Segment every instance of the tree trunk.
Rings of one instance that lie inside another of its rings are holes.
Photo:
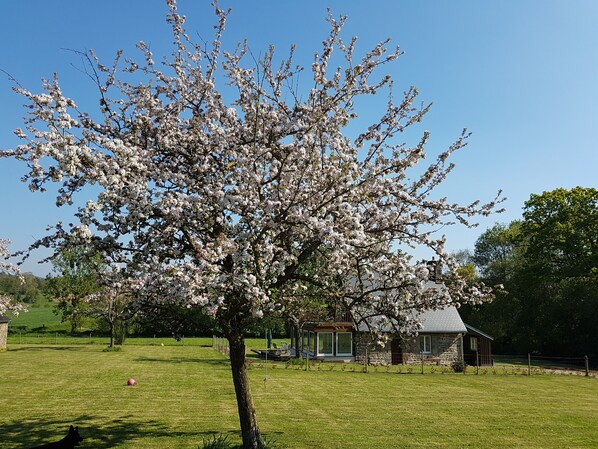
[[[243,443],[243,449],[260,449],[262,446],[262,441],[256,418],[255,410],[249,386],[249,380],[247,374],[247,369],[245,363],[245,344],[240,336],[235,338],[229,338],[229,343],[231,367],[237,402]]]
[[[109,323],[110,341],[109,346],[110,348],[114,348],[114,323],[110,322]]]
[[[297,359],[301,359],[302,357],[302,341],[301,329],[299,325],[297,324],[293,324],[293,327],[295,335],[295,358]]]

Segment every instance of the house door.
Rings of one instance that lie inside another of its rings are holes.
[[[403,362],[401,343],[401,339],[396,338],[391,341],[391,364],[394,365],[402,364]]]

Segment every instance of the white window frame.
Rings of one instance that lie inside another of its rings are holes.
[[[478,350],[478,341],[477,337],[470,337],[470,349],[477,352]]]
[[[420,344],[420,347],[422,354],[431,354],[432,352],[432,340],[431,335],[420,335],[421,343],[422,341],[424,345]]]
[[[336,346],[336,355],[339,356],[351,356],[353,355],[352,351],[353,345],[352,332],[337,332],[335,336]],[[351,348],[349,353],[341,353],[338,348],[339,346],[338,336],[342,334],[349,334],[350,336],[350,348]]]
[[[319,356],[333,356],[334,354],[334,333],[332,332],[318,332],[317,335],[317,342],[316,348],[318,357]],[[328,348],[331,352],[320,352],[320,336],[324,334],[329,334],[330,336],[330,347]]]

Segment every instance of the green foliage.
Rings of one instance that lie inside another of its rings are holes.
[[[508,295],[498,294],[493,304],[473,309],[464,308],[464,318],[475,326],[479,326],[496,337],[496,350],[523,353],[537,351],[550,355],[598,355],[598,349],[594,344],[598,339],[598,274],[598,189],[577,187],[570,190],[560,189],[531,196],[524,206],[523,220],[506,225],[497,225],[483,233],[476,243],[474,260],[486,283],[505,285]]]
[[[461,373],[465,372],[466,366],[464,362],[459,360],[452,363],[451,367],[455,373]]]
[[[242,445],[234,444],[229,441],[229,434],[225,435],[221,433],[220,434],[209,437],[203,440],[203,444],[199,449],[242,449]]]
[[[203,439],[203,444],[198,449],[243,449],[242,444],[238,444],[234,443],[229,440],[230,434],[224,434],[220,433]],[[264,438],[260,449],[278,449],[283,447],[278,445],[274,439]]]
[[[62,316],[62,320],[70,322],[71,326],[71,332],[76,332],[80,326],[82,320],[88,313],[89,307],[85,299],[89,295],[99,290],[97,280],[104,268],[99,255],[91,255],[86,248],[74,248],[61,254],[52,260],[54,276],[46,279],[46,292],[57,301],[56,311]]]
[[[120,346],[108,346],[101,351],[106,352],[120,352],[122,349],[122,347]]]
[[[32,304],[45,301],[46,297],[44,293],[44,280],[36,277],[30,273],[26,273],[21,276],[7,273],[0,273],[0,294],[4,294],[13,298],[20,302],[28,304]]]
[[[283,337],[287,335],[287,331],[285,321],[282,317],[278,316],[274,316],[270,315],[263,318],[255,323],[248,332],[248,336],[253,337],[263,337],[269,329],[274,338],[278,338]]]
[[[166,304],[153,305],[149,304],[144,308],[143,313],[135,319],[134,326],[134,331],[135,335],[150,336],[157,335],[178,338],[193,336],[200,336],[213,335],[217,330],[215,321],[212,317],[208,315],[203,307],[186,307],[179,304],[165,303]]]

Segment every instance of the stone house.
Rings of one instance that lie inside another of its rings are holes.
[[[443,309],[427,311],[417,314],[416,319],[421,322],[422,328],[416,338],[396,337],[383,347],[374,345],[365,325],[359,326],[356,333],[355,361],[372,365],[421,364],[423,359],[424,364],[445,365],[450,365],[455,362],[463,361],[463,338],[467,330],[456,308],[453,306]]]
[[[0,351],[8,349],[7,348],[7,341],[8,329],[9,319],[8,317],[4,315],[0,315]]]
[[[457,361],[463,361],[463,338],[467,330],[456,308],[451,306],[444,309],[426,311],[416,315],[423,327],[416,338],[396,337],[383,347],[374,344],[371,335],[364,324],[355,327],[350,320],[307,323],[302,329],[300,337],[293,340],[292,350],[298,349],[304,355],[316,360],[355,362],[374,365],[409,364],[420,364],[423,358],[424,364],[449,365]]]
[[[417,337],[412,338],[396,335],[383,348],[375,343],[366,323],[354,324],[350,314],[332,314],[336,319],[307,323],[303,325],[298,335],[291,335],[291,353],[299,352],[305,357],[320,360],[366,363],[374,365],[417,364],[451,365],[456,362],[464,362],[470,364],[492,364],[491,345],[492,337],[479,330],[464,324],[455,306],[450,306],[443,309],[429,310],[413,314],[413,318],[421,323],[422,327]],[[432,289],[445,289],[444,285],[440,282],[440,267],[435,261],[429,261],[431,276],[425,287]],[[392,332],[390,327],[382,332]]]

